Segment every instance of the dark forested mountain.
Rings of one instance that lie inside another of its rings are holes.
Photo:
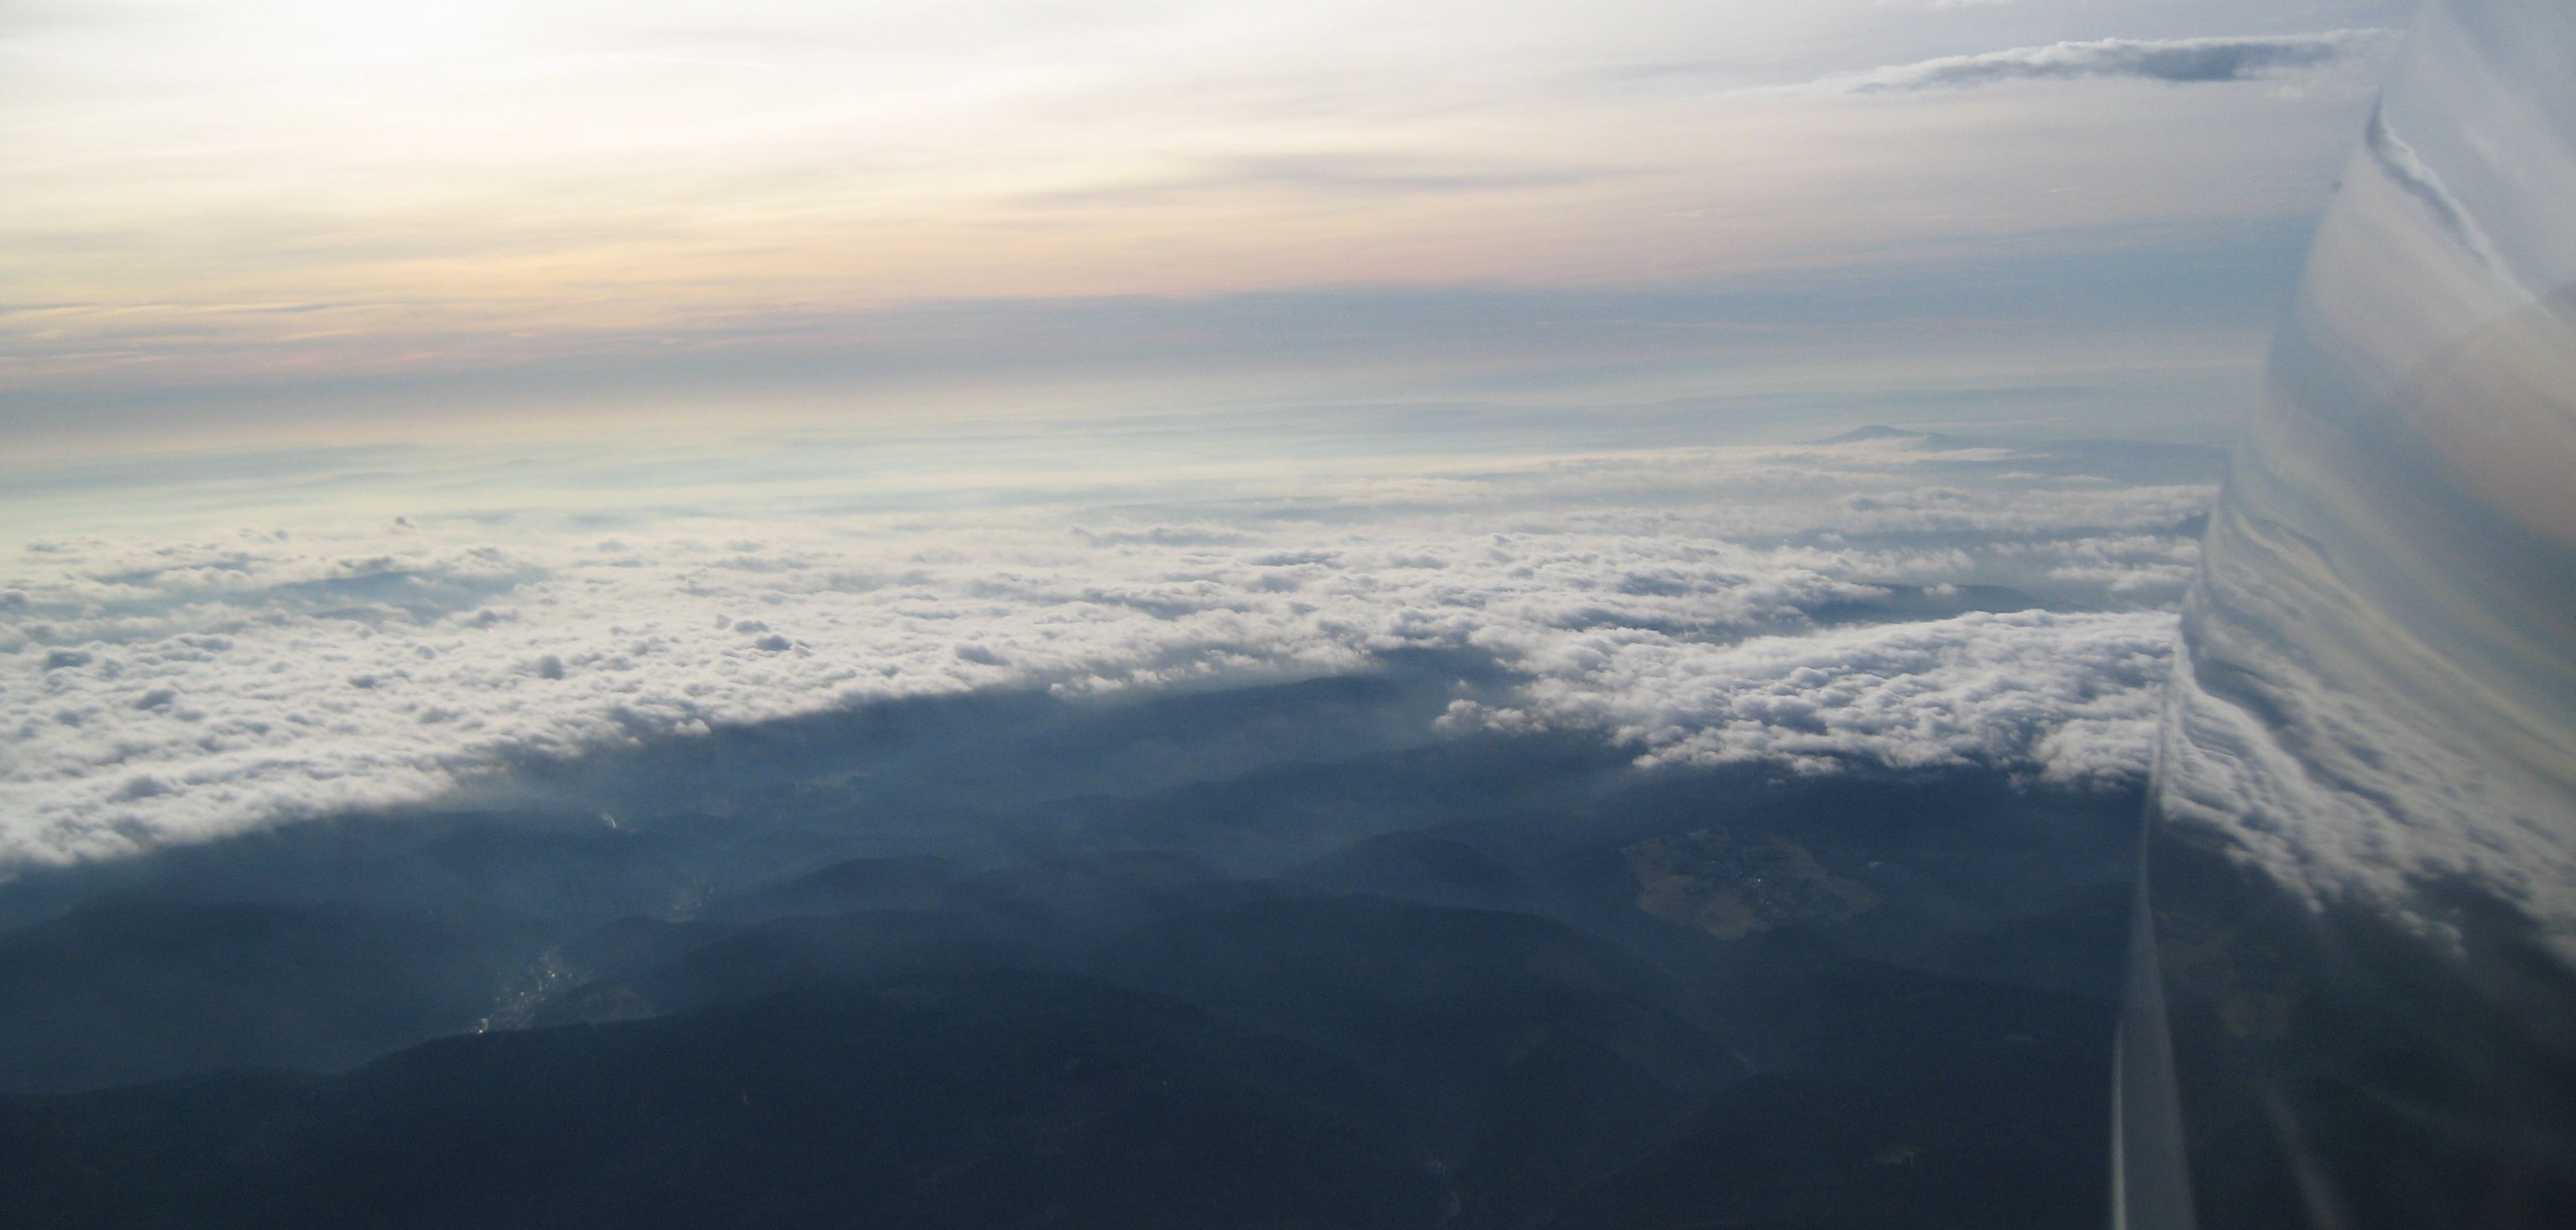
[[[2101,1208],[2109,1037],[2134,793],[2055,793],[1984,774],[1775,778],[1735,771],[1638,772],[1595,743],[1490,735],[1391,746],[1307,736],[1295,760],[1218,746],[1141,787],[1071,791],[977,777],[960,732],[1019,746],[1190,749],[1185,730],[1216,706],[1291,726],[1426,703],[1402,674],[1090,710],[1021,700],[778,726],[647,765],[593,766],[529,786],[545,805],[320,823],[22,883],[13,900],[63,904],[0,939],[0,1213],[11,1226],[676,1226],[1243,1227],[2068,1226]]]

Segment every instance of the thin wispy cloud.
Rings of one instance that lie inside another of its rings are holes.
[[[2383,44],[2392,31],[2363,28],[2277,36],[2068,41],[1972,54],[1948,56],[1860,71],[1831,74],[1806,83],[1749,92],[1808,95],[1871,95],[1957,90],[2011,81],[2110,79],[2146,80],[2181,85],[2246,82],[2292,71],[2319,69],[2360,56]]]
[[[2493,241],[2418,150],[2389,126],[2383,109],[2375,108],[2366,131],[2364,147],[2374,163],[2393,185],[2420,204],[2435,221],[2443,233],[2490,272],[2500,272],[2508,266],[2496,249]]]
[[[1608,177],[1612,172],[1565,167],[1524,166],[1495,161],[1479,162],[1445,158],[1435,153],[1385,153],[1318,152],[1192,159],[1161,173],[1097,186],[1033,192],[1017,198],[1015,203],[1030,206],[1162,204],[1234,193],[1293,193],[1328,198],[1361,198],[1514,192],[1585,185]]]

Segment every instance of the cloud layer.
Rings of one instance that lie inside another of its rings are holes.
[[[2258,79],[2287,70],[2320,68],[2353,57],[2382,42],[2390,32],[2374,29],[2347,29],[2276,36],[2069,41],[1939,58],[1823,77],[1790,92],[1817,94],[1867,95],[1961,89],[2009,81],[2126,78],[2181,84],[2229,83]]]
[[[1597,730],[1652,763],[1758,761],[1806,771],[1854,762],[1907,766],[1987,761],[2060,781],[2134,779],[2143,772],[2173,606],[2189,576],[2205,486],[2123,484],[2036,453],[1912,446],[1900,438],[1807,449],[1688,450],[1505,466],[1450,476],[1353,480],[1328,498],[768,517],[666,516],[602,532],[577,515],[547,527],[482,517],[418,517],[323,535],[250,532],[190,543],[102,537],[36,543],[0,577],[0,862],[100,857],[307,815],[424,800],[509,763],[902,696],[1033,685],[1071,693],[1364,670],[1376,653],[1421,646],[1487,653],[1522,681],[1510,696],[1462,700],[1445,726]]]

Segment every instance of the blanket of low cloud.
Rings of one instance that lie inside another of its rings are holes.
[[[1173,481],[1148,492],[1087,476],[1010,477],[1008,500],[979,500],[917,475],[913,490],[864,499],[829,481],[792,491],[653,485],[655,506],[478,491],[402,514],[355,498],[296,523],[180,533],[131,523],[28,542],[0,575],[0,863],[101,858],[307,816],[429,800],[509,765],[894,698],[1028,687],[1074,696],[1359,672],[1390,651],[1431,648],[1490,656],[1510,686],[1462,693],[1439,727],[1582,730],[1632,750],[1640,765],[1758,763],[1788,771],[1988,764],[2056,783],[2134,784],[2144,774],[2177,602],[2193,565],[2207,473],[2137,474],[2133,449],[1980,446],[1899,434],[1819,446],[1711,447],[1370,468],[1289,483]]]

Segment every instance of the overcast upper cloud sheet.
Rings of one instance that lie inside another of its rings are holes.
[[[1634,750],[1641,764],[1765,762],[1787,770],[1984,763],[2067,783],[2136,781],[2143,772],[2172,615],[2196,552],[2193,520],[2211,493],[2197,482],[2114,481],[2060,455],[1925,445],[1903,437],[1822,447],[1667,450],[1349,480],[1289,497],[941,509],[935,496],[869,512],[594,516],[420,515],[353,529],[245,530],[184,541],[121,531],[34,541],[0,575],[1,861],[95,858],[301,816],[429,799],[508,763],[903,696],[1029,686],[1075,694],[1355,671],[1391,649],[1437,648],[1489,655],[1518,682],[1504,692],[1461,693],[1440,727],[1589,730]]]

